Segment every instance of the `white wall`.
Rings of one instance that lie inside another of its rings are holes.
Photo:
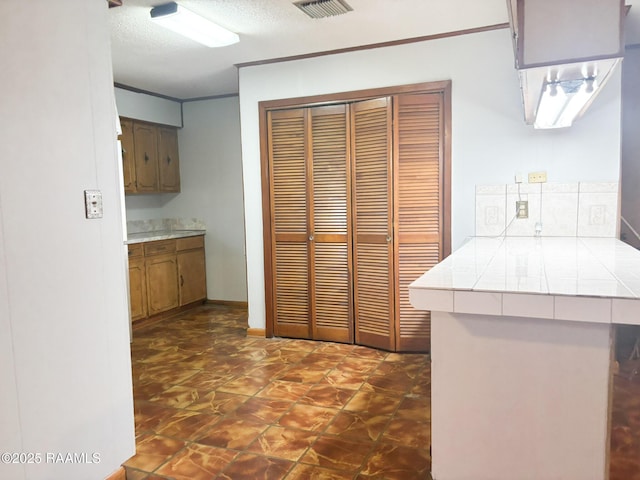
[[[636,232],[640,232],[640,103],[640,92],[638,88],[638,79],[640,79],[640,45],[626,50],[623,66],[623,78],[622,82],[623,96],[622,166],[621,185],[622,200],[621,205],[622,216],[629,222]],[[620,231],[625,234],[627,242],[640,249],[640,239],[636,238],[632,231],[623,224]]]
[[[178,102],[151,95],[131,91],[120,88],[115,88],[115,96],[119,115],[125,117],[131,118],[180,127],[182,126],[181,104]]]
[[[178,131],[180,158],[181,190],[180,194],[130,195],[126,197],[128,220],[141,220],[157,218],[198,218],[206,223],[207,296],[211,300],[246,301],[246,272],[241,158],[239,105],[237,96],[219,99],[185,103],[183,107],[184,113],[184,127]]]
[[[126,281],[126,257],[122,243],[122,207],[119,196],[114,104],[106,1],[68,0],[61,2],[11,0],[3,4],[11,14],[0,17],[2,68],[0,114],[4,118],[0,146],[0,373],[0,452],[42,453],[42,463],[19,466],[0,462],[0,479],[101,479],[114,472],[135,450]],[[104,218],[95,220],[84,219],[83,189],[101,189],[104,201]],[[64,464],[47,463],[46,452],[55,453],[100,454],[100,463]]]
[[[620,152],[620,74],[615,74],[585,116],[570,129],[555,131],[537,131],[524,124],[517,73],[514,69],[513,53],[509,29],[493,31],[400,46],[376,49],[281,63],[241,68],[239,72],[243,170],[244,176],[249,322],[252,328],[263,328],[265,324],[258,101],[349,91],[370,88],[452,79],[452,240],[454,249],[474,231],[474,193],[476,184],[511,183],[514,173],[547,170],[549,181],[618,181]]]

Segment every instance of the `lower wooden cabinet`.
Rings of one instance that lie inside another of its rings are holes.
[[[149,316],[176,308],[179,304],[178,299],[177,262],[175,253],[148,257],[145,260]]]
[[[129,245],[129,276],[131,317],[133,321],[166,312],[202,300],[206,300],[206,267],[203,235],[172,240],[163,240]]]
[[[131,318],[133,321],[147,317],[147,299],[146,280],[145,263],[142,245],[129,246],[129,280],[130,300]]]
[[[177,257],[179,288],[179,302],[180,306],[186,305],[201,300],[206,299],[206,267],[205,260],[204,241],[203,237],[191,237],[177,240]]]

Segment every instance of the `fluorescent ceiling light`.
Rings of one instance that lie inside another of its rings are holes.
[[[174,2],[169,3],[152,8],[150,13],[152,21],[164,27],[209,47],[219,47],[233,44],[239,42],[239,37],[236,33],[229,31],[183,7]]]
[[[536,115],[534,127],[540,129],[559,128],[571,126],[574,120],[583,110],[589,103],[598,87],[596,79],[592,77],[582,79],[551,82],[545,82]]]

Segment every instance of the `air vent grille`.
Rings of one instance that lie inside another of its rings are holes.
[[[353,10],[344,0],[304,0],[302,1],[294,2],[294,4],[311,18],[321,18],[343,14]]]

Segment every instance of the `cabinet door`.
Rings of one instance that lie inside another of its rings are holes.
[[[160,313],[179,306],[177,259],[175,253],[170,254],[146,257],[146,273],[148,300],[148,311],[149,315]]]
[[[133,122],[128,119],[120,119],[122,134],[120,138],[121,142],[123,167],[123,180],[125,193],[136,193],[135,156],[134,135],[133,126]]]
[[[179,160],[177,134],[177,128],[158,127],[158,159],[159,187],[160,191],[167,192],[180,192],[180,187]]]
[[[304,108],[284,111],[273,111],[268,114],[269,129],[270,189],[271,253],[271,268],[272,308],[274,335],[298,338],[310,338],[311,332],[310,320],[308,227],[307,222],[308,217],[305,118]]]
[[[147,300],[146,277],[144,258],[140,257],[141,258],[131,258],[129,261],[129,288],[130,300],[131,320],[135,321],[136,320],[147,317]]]
[[[357,344],[392,350],[395,346],[393,287],[394,273],[393,267],[391,173],[391,99],[381,98],[352,104],[352,143],[354,242],[354,283],[355,335]]]
[[[352,297],[350,279],[351,249],[349,203],[348,134],[347,105],[312,107],[308,112],[310,118],[311,158],[309,163],[311,184],[309,229],[311,234],[310,249],[310,280],[312,339],[325,340],[353,343]]]
[[[158,163],[157,134],[157,128],[150,124],[134,122],[134,134],[135,166],[137,189],[138,192],[153,192],[158,190]]]
[[[180,306],[206,299],[207,292],[206,289],[206,278],[205,255],[204,249],[198,249],[178,253],[177,255],[179,282],[179,300]]]
[[[397,222],[395,259],[398,280],[396,284],[396,351],[428,351],[430,346],[430,312],[416,310],[410,303],[408,285],[427,271],[443,258],[444,230],[445,225],[444,210],[444,136],[443,93],[431,93],[396,96],[394,105],[395,131],[394,175],[397,179],[394,194],[395,217]]]

